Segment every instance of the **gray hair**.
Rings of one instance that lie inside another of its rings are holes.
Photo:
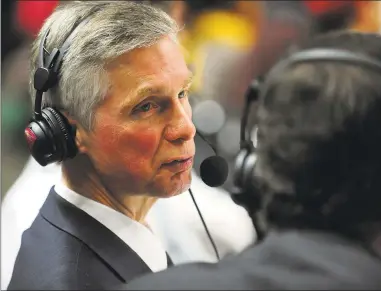
[[[85,128],[90,130],[94,119],[93,114],[97,106],[104,100],[109,87],[106,73],[104,67],[108,62],[136,48],[147,47],[153,45],[162,37],[167,35],[175,39],[178,32],[178,28],[175,22],[164,12],[151,6],[127,1],[74,1],[59,6],[46,21],[32,47],[30,85],[30,90],[34,104],[35,92],[33,85],[33,76],[38,64],[38,51],[41,40],[45,32],[50,28],[45,47],[50,52],[55,47],[60,47],[76,25],[87,17],[88,22],[78,30],[63,60],[59,76],[59,84],[44,95],[43,106],[53,106],[58,109],[65,111],[79,122]]]

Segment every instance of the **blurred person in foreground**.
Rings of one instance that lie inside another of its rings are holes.
[[[379,193],[381,189],[381,134],[379,127],[381,120],[381,88],[379,80],[381,71],[366,65],[326,60],[289,64],[272,74],[264,85],[266,89],[261,97],[258,110],[258,158],[254,172],[263,206],[262,210],[269,227],[268,235],[260,244],[248,249],[239,255],[226,258],[216,264],[194,264],[175,267],[169,270],[135,280],[124,288],[131,290],[155,289],[159,290],[196,290],[291,289],[334,289],[379,290],[381,286],[381,197]],[[317,37],[305,44],[301,49],[339,49],[367,56],[381,62],[381,36],[374,34],[364,34],[352,32],[340,32]]]
[[[175,263],[194,261],[215,261],[216,259],[191,199],[188,195],[178,195],[167,199],[163,199],[155,203],[150,211],[147,210],[146,222],[160,240],[160,243],[152,234],[148,234],[151,246],[141,243],[143,249],[155,245],[159,251],[154,254],[145,252],[144,258],[151,272],[167,266],[163,261],[163,250],[160,246],[161,242]],[[12,266],[17,252],[20,246],[21,233],[31,225],[50,189],[54,184],[56,180],[60,179],[61,165],[51,164],[44,168],[40,166],[31,158],[28,162],[22,174],[8,193],[2,207],[2,249],[4,256],[2,256],[2,288],[6,288],[13,268]],[[239,252],[255,239],[255,230],[248,216],[242,207],[235,205],[227,193],[222,193],[216,189],[212,189],[203,184],[200,179],[196,176],[192,183],[196,198],[199,203],[205,219],[215,240],[216,244],[221,256],[231,253]],[[57,272],[56,277],[63,276],[69,278],[76,272],[68,273],[64,270],[59,270],[52,268],[43,276],[37,276],[27,288],[38,288],[43,285],[47,288],[80,288],[80,286],[72,287],[69,279],[64,279],[68,282],[54,282],[48,278],[50,273]],[[98,204],[92,203],[85,199],[81,208],[86,210],[90,215],[99,208]],[[31,229],[26,232],[26,237],[30,238],[36,230],[36,225],[47,208],[46,204],[42,209]],[[88,279],[91,283],[85,288],[101,288],[102,283],[94,282],[101,279],[91,275]],[[20,268],[20,254],[15,269],[16,279],[26,266]],[[186,92],[181,92],[180,101],[187,110]],[[100,216],[100,221],[112,230],[115,230],[110,220],[104,222]],[[69,167],[73,171],[73,161],[63,162],[63,168]],[[67,195],[66,184],[60,182],[56,188],[63,189]],[[22,288],[14,279],[9,288]],[[122,266],[128,264],[123,255],[113,263],[118,264],[118,260],[123,260]],[[106,207],[105,217],[108,213],[117,221],[121,219],[116,217]],[[33,259],[43,258],[47,255],[36,252]],[[228,220],[224,213],[233,213],[234,218]],[[142,117],[134,120],[131,124],[138,125],[138,120],[148,120]],[[204,207],[208,204],[213,205],[219,204],[218,210],[211,207]],[[21,250],[23,257],[25,254],[25,237]],[[93,4],[82,3],[77,5],[87,8]],[[104,197],[103,202],[107,204],[113,198]],[[119,139],[111,138],[110,146],[114,141],[116,146]],[[127,147],[134,146],[134,142],[124,143]],[[85,193],[92,200],[98,197],[92,197],[92,193]],[[66,3],[70,9],[77,4]],[[75,170],[76,176],[80,176],[78,166]],[[105,153],[103,157],[109,161],[109,154]],[[149,111],[158,111],[154,105]],[[147,267],[143,266],[141,271],[147,271]],[[188,124],[188,130],[192,131],[192,126]],[[140,222],[144,223],[144,212]],[[132,227],[137,227],[135,223],[130,223]],[[128,234],[128,227],[126,226],[124,231]],[[111,133],[118,135],[121,131]],[[48,260],[58,259],[54,256]],[[77,283],[85,284],[87,280]],[[167,85],[167,89],[175,84]],[[141,252],[135,250],[141,257]],[[42,266],[38,272],[47,266]],[[129,237],[138,236],[136,233]],[[134,50],[126,55],[133,54]],[[131,277],[135,274],[126,274]],[[134,158],[139,156],[136,152]],[[61,13],[67,8],[62,8]],[[152,106],[148,102],[147,107]],[[178,146],[182,144],[180,139]],[[92,168],[90,174],[85,176],[91,176]],[[171,104],[170,109],[175,105]],[[186,122],[187,117],[183,116]],[[77,202],[70,199],[70,202]],[[33,253],[29,252],[28,257]],[[153,115],[143,112],[143,114]],[[170,125],[166,127],[176,127]],[[183,126],[181,130],[186,130]],[[135,133],[139,135],[137,129]],[[113,155],[118,155],[118,151]],[[129,223],[127,219],[126,225]],[[102,252],[105,250],[97,250]]]

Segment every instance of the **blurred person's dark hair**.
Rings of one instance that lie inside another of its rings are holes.
[[[292,64],[268,80],[267,89],[258,110],[259,143],[257,164],[255,174],[263,187],[266,214],[269,224],[281,228],[312,228],[339,231],[348,235],[358,235],[364,225],[368,226],[381,221],[381,150],[381,85],[380,80],[381,72],[359,65],[327,61]],[[346,31],[329,34],[314,38],[301,49],[324,48],[342,49],[369,56],[381,61],[381,36],[374,34],[364,34]]]

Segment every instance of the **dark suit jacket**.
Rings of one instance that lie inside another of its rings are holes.
[[[52,187],[48,197],[31,227],[24,232],[20,249],[15,264],[11,281],[8,287],[9,290],[18,290],[47,289],[54,290],[103,289],[107,286],[128,282],[133,278],[151,271],[135,252],[112,232],[96,220],[58,195]]]
[[[334,290],[381,290],[381,260],[360,246],[341,237],[328,233],[293,231],[271,233],[261,244],[250,248],[239,255],[226,258],[216,264],[201,263],[179,266],[134,280],[129,284],[118,289],[131,290],[299,290],[303,289]]]

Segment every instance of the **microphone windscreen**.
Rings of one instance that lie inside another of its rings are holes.
[[[218,187],[224,184],[227,179],[228,175],[228,166],[227,161],[223,158],[219,156],[211,156],[206,159],[201,163],[200,168],[200,175],[203,182],[207,185],[211,187]]]

